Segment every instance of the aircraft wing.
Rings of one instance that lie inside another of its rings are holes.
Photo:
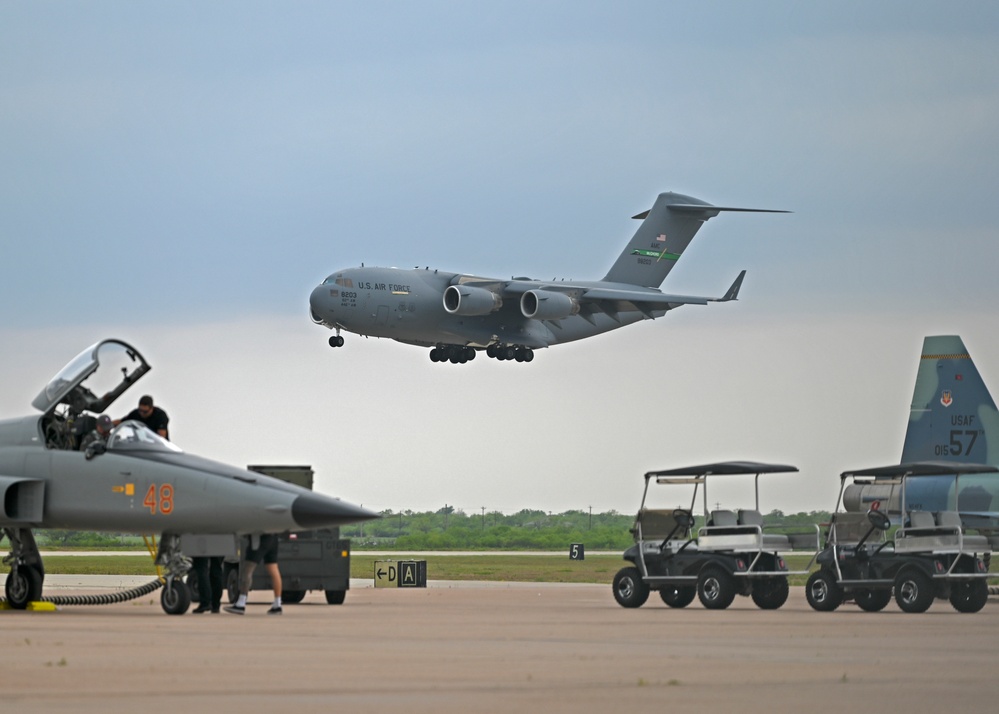
[[[521,294],[531,289],[570,293],[582,306],[588,303],[604,312],[617,312],[638,311],[650,316],[653,311],[669,310],[686,304],[705,305],[711,302],[723,302],[737,300],[746,271],[742,270],[724,296],[714,297],[668,294],[652,289],[630,289],[626,286],[615,287],[596,285],[581,286],[570,283],[550,283],[542,284],[513,281],[506,284],[503,288],[503,293],[507,295]]]

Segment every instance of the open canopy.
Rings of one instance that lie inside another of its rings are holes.
[[[31,403],[39,411],[48,412],[65,403],[73,413],[78,414],[87,411],[97,414],[101,413],[137,380],[151,368],[139,352],[129,344],[115,339],[108,339],[88,347],[61,370],[45,387]]]

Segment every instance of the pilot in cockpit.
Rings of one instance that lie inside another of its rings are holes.
[[[98,442],[105,443],[113,427],[113,423],[110,417],[106,415],[100,415],[96,420],[96,427],[90,432],[84,436],[80,444],[80,450],[85,451],[93,444]]]

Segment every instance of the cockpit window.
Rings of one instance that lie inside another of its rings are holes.
[[[112,432],[107,441],[107,449],[115,451],[153,451],[182,453],[182,450],[150,430],[142,422],[132,421],[126,421],[117,426]]]

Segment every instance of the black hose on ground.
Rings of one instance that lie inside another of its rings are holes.
[[[125,602],[139,598],[149,594],[162,587],[163,582],[157,578],[150,582],[130,589],[108,593],[81,595],[71,595],[45,596],[41,597],[41,601],[59,605],[105,605]],[[5,602],[6,598],[0,596],[0,602]]]

